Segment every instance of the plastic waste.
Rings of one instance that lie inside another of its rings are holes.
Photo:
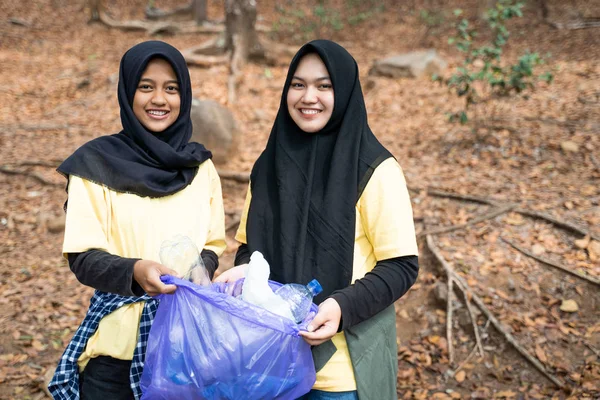
[[[148,338],[145,361],[140,383],[142,394],[141,400],[158,400],[162,399],[193,400],[205,399],[218,400],[261,399],[276,400],[292,400],[300,398],[311,390],[316,378],[311,346],[298,334],[310,322],[309,317],[300,324],[229,295],[238,291],[239,281],[226,283],[213,283],[210,291],[190,282],[167,275],[160,277],[165,284],[175,284],[178,288],[174,294],[162,294],[158,296],[159,304]],[[269,281],[269,288],[272,292],[281,287],[280,283]],[[317,306],[313,304],[311,314],[318,312]]]
[[[188,280],[196,284],[204,286],[209,286],[211,282],[209,275],[198,249],[194,242],[189,237],[182,235],[177,235],[172,238],[162,242],[159,254],[161,263],[169,268],[178,271],[183,270],[187,272],[183,275],[183,279]]]
[[[308,314],[310,310],[314,296],[315,296],[322,292],[322,287],[316,279],[312,279],[307,285],[296,284],[298,283],[285,284],[274,292],[287,303],[293,316],[293,320],[297,323],[303,321]]]
[[[281,297],[277,296],[270,287],[268,280],[270,273],[270,267],[261,252],[255,251],[251,255],[249,264],[243,284],[242,290],[241,299],[249,303],[265,309],[273,313],[292,320],[295,320],[288,303],[284,301]]]

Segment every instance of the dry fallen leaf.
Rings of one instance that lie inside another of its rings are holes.
[[[544,363],[548,362],[547,361],[547,358],[544,351],[543,350],[539,345],[536,345],[535,352],[538,359]]]
[[[560,310],[566,312],[575,312],[579,309],[578,305],[576,301],[571,299],[567,299],[569,300],[563,300],[561,306],[560,305]]]
[[[587,234],[584,238],[580,239],[574,241],[576,247],[580,249],[585,249],[587,248],[589,243],[590,243],[590,236],[588,235]]]
[[[525,221],[523,217],[520,214],[512,213],[505,218],[505,222],[511,225],[517,226],[522,225],[526,222]]]
[[[600,258],[600,242],[593,240],[588,244],[587,248],[590,260],[594,262],[599,260]]]
[[[455,376],[455,380],[460,383],[461,383],[465,380],[466,376],[466,374],[464,370],[460,370]]]
[[[546,251],[545,247],[540,244],[537,244],[537,243],[533,245],[531,250],[534,255],[539,256],[546,252]]]

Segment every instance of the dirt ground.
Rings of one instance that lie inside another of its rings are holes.
[[[326,3],[344,18],[363,12],[361,21],[337,31],[330,22],[320,27],[304,27],[285,10],[302,9],[308,15],[318,2],[258,1],[259,23],[277,29],[270,38],[295,47],[318,35],[340,41],[359,62],[371,128],[402,164],[411,193],[419,237],[421,270],[417,284],[397,304],[399,354],[398,398],[409,399],[561,399],[600,398],[600,293],[597,282],[600,278],[600,183],[600,37],[598,28],[576,30],[554,29],[541,18],[538,2],[530,1],[522,18],[508,23],[511,37],[504,56],[512,62],[527,49],[549,56],[546,66],[556,77],[551,85],[541,84],[526,95],[492,99],[475,107],[469,126],[450,125],[445,114],[459,108],[462,102],[428,78],[395,79],[367,76],[373,60],[405,51],[434,47],[449,62],[448,76],[461,61],[460,54],[446,40],[453,32],[452,10],[460,6],[477,25],[477,1],[440,0],[355,2],[338,0]],[[24,2],[0,0],[0,155],[0,399],[42,399],[42,386],[84,315],[92,290],[79,284],[61,256],[62,232],[53,225],[65,202],[64,180],[52,167],[88,140],[121,129],[115,85],[120,57],[132,45],[151,38],[145,32],[117,30],[92,22],[83,1],[43,0]],[[246,65],[238,89],[238,102],[230,106],[242,132],[239,150],[222,169],[247,174],[265,144],[278,106],[287,66]],[[484,354],[472,353],[477,342],[463,294],[454,291],[451,347],[447,341],[447,278],[441,264],[427,244],[424,232],[464,224],[462,228],[430,236],[440,254],[467,286]],[[191,67],[194,96],[227,104],[227,65],[208,68]],[[560,23],[594,16],[600,8],[600,1],[548,2],[549,18]],[[246,189],[245,184],[222,180],[228,224],[241,209]],[[114,19],[143,18],[144,0],[105,0]],[[207,33],[152,36],[184,50],[212,37]],[[507,333],[549,376],[545,376],[527,360],[472,302],[479,298]],[[548,261],[590,278],[584,279],[537,260],[509,245],[507,241]],[[231,229],[221,269],[230,267],[236,246]],[[222,2],[209,2],[209,19],[222,18]],[[474,220],[506,205],[514,207],[493,217]],[[158,7],[169,9],[185,1],[156,1]],[[597,239],[585,241],[585,232]]]

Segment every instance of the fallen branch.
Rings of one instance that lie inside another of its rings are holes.
[[[564,229],[584,236],[588,235],[595,240],[600,241],[600,236],[594,234],[581,227],[569,222],[558,219],[547,214],[528,210],[521,208],[514,208],[513,211],[533,218],[544,220]],[[453,199],[473,202],[490,205],[498,207],[503,207],[502,203],[482,197],[445,192],[433,189],[428,189],[427,193],[432,196],[449,198]]]
[[[456,230],[462,229],[471,225],[477,224],[486,220],[494,218],[507,212],[515,208],[516,206],[512,204],[501,206],[491,212],[474,218],[466,223],[462,224],[444,227],[440,227],[431,229],[424,232],[419,233],[418,237],[424,236],[450,232]]]
[[[600,280],[587,275],[580,272],[566,267],[547,259],[540,257],[519,246],[506,238],[500,237],[500,239],[522,253],[542,263],[559,269],[568,273],[576,276],[582,279],[597,285],[600,285]]]
[[[448,275],[448,286],[447,293],[448,291],[447,304],[446,332],[447,336],[448,348],[449,364],[452,365],[454,358],[454,352],[452,338],[452,324],[453,302],[453,284],[454,280],[452,276]]]
[[[427,245],[431,251],[443,268],[448,276],[452,276],[455,280],[459,288],[468,294],[478,307],[487,317],[498,331],[504,336],[509,343],[539,371],[548,379],[558,387],[562,389],[566,386],[558,378],[546,371],[545,367],[525,349],[517,341],[509,332],[505,330],[501,323],[495,317],[485,304],[482,299],[472,292],[470,288],[463,278],[455,272],[448,262],[443,257],[435,245],[431,235],[426,235],[426,241]]]
[[[45,185],[54,186],[65,186],[65,183],[58,183],[49,181],[40,175],[32,172],[17,170],[4,166],[0,166],[0,172],[10,175],[18,175],[27,176],[33,178],[39,182]]]
[[[580,234],[582,236],[589,236],[595,240],[600,241],[600,236],[594,234],[588,231],[583,228],[569,222],[558,219],[547,214],[527,210],[519,208],[514,210],[515,212],[531,217],[548,221],[557,226],[569,231]]]

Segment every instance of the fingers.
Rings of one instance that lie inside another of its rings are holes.
[[[326,341],[332,338],[338,331],[330,325],[323,325],[316,330],[312,332],[301,331],[300,334],[308,344],[315,346],[321,344]]]
[[[181,276],[178,272],[163,265],[157,263],[157,266],[161,276],[164,275],[170,275],[174,276],[178,278],[181,278]]]
[[[223,272],[217,277],[212,282],[220,282],[225,283],[234,282],[244,277],[248,264],[244,264],[232,268],[228,270]]]

